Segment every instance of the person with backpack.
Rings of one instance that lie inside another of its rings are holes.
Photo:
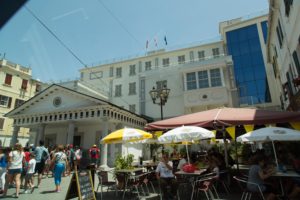
[[[36,160],[35,173],[38,173],[38,182],[37,189],[40,186],[44,169],[45,168],[45,164],[46,162],[49,157],[49,153],[47,149],[47,148],[44,147],[44,141],[40,140],[42,141],[39,141],[39,146],[35,148],[35,150],[34,152],[36,156]]]
[[[95,164],[96,169],[98,166],[98,164],[100,156],[100,150],[95,143],[92,148],[89,149],[89,155],[91,160],[91,164]]]
[[[54,164],[54,180],[56,188],[55,187],[55,192],[61,192],[61,179],[62,175],[67,168],[68,173],[70,173],[67,156],[63,151],[64,149],[63,145],[58,145],[57,150],[57,151],[54,155],[52,159],[52,163]]]

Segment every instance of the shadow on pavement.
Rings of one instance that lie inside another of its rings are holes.
[[[54,190],[48,190],[50,191],[45,191],[39,192],[42,194],[55,193],[57,192]]]

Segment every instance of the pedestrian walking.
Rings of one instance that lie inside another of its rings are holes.
[[[25,180],[26,175],[29,161],[30,161],[30,155],[31,153],[29,151],[29,147],[25,147],[23,148],[25,157],[24,160],[23,167],[21,175],[21,186],[19,187],[24,188],[25,185],[27,183],[23,180]],[[26,183],[24,185],[24,181]]]
[[[16,143],[13,150],[9,153],[8,160],[8,172],[4,190],[3,195],[5,197],[7,193],[9,183],[13,182],[14,179],[16,186],[16,191],[15,195],[12,195],[16,198],[20,197],[19,196],[20,186],[20,179],[23,166],[23,163],[25,159],[25,156],[23,150],[22,145],[18,143]]]
[[[66,156],[67,155],[70,168],[72,171],[74,168],[75,153],[75,152],[73,148],[73,144],[70,144],[67,149],[69,150],[66,152]]]
[[[67,157],[65,153],[63,152],[64,148],[63,145],[59,145],[56,154],[55,152],[53,159],[52,157],[52,161],[54,164],[54,180],[56,188],[55,189],[56,192],[61,192],[61,181],[62,173],[63,173],[65,169],[69,169],[68,170],[70,174]]]
[[[39,141],[39,146],[35,148],[35,150],[34,152],[36,157],[35,158],[36,160],[35,173],[38,173],[38,180],[37,189],[40,186],[44,169],[45,168],[45,164],[48,158],[49,158],[49,154],[48,150],[44,147],[44,141],[40,140],[42,141]]]
[[[28,163],[26,176],[25,177],[25,189],[24,193],[33,193],[34,189],[33,177],[35,169],[36,164],[35,155],[36,154],[32,153],[30,155],[30,159]],[[29,186],[29,190],[28,188]]]
[[[80,165],[81,160],[82,156],[82,151],[80,147],[76,146],[75,148],[75,152],[74,161],[76,162],[74,162],[77,167],[77,170]]]
[[[95,143],[92,148],[89,149],[89,155],[91,160],[91,164],[95,164],[95,167],[98,168],[98,164],[100,156],[100,150]]]
[[[6,156],[3,148],[0,148],[0,194],[2,194],[4,189],[5,183],[6,170],[7,166],[7,158]]]

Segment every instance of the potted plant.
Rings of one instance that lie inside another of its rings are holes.
[[[123,173],[119,173],[115,172],[118,170],[125,169],[133,169],[134,167],[132,165],[134,157],[134,155],[132,154],[128,154],[127,156],[117,155],[115,159],[115,171],[114,176],[116,179],[118,183],[117,185],[119,189],[123,189],[125,185],[125,175],[127,175]]]

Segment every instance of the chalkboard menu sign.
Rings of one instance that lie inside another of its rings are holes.
[[[90,170],[84,170],[78,171],[76,169],[71,179],[71,182],[68,189],[67,194],[65,199],[71,199],[77,197],[78,197],[79,200],[96,200],[94,190],[91,174]]]

